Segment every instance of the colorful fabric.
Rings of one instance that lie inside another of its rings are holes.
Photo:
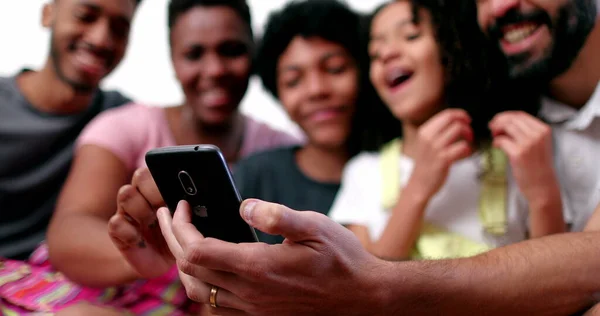
[[[138,281],[128,285],[101,289],[97,288],[82,287],[72,282],[53,269],[48,260],[48,253],[46,245],[42,245],[32,255],[27,262],[12,260],[0,260],[0,310],[3,315],[52,315],[56,312],[71,305],[84,302],[123,310],[136,315],[156,316],[161,315],[198,315],[201,310],[201,305],[188,300],[185,290],[179,281],[176,266],[164,276],[150,281]]]

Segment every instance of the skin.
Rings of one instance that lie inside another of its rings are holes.
[[[570,0],[477,0],[478,12],[478,19],[481,29],[489,36],[491,40],[499,45],[509,59],[510,71],[515,79],[520,80],[531,78],[539,78],[545,82],[550,82],[548,94],[558,101],[575,108],[579,108],[584,105],[591,96],[600,77],[600,62],[592,56],[600,47],[598,36],[599,31],[594,19],[595,5],[593,0],[574,1]],[[543,23],[538,31],[523,41],[510,45],[501,39],[502,33],[493,32],[494,26],[503,27],[514,27],[516,19],[520,18],[524,21],[530,21],[531,15],[540,14],[551,24]],[[576,11],[587,12],[588,15],[578,16]],[[586,39],[586,35],[591,28],[595,29]],[[573,22],[561,24],[561,19]]]
[[[450,167],[456,162],[472,155],[473,132],[470,126],[471,119],[465,111],[454,109],[443,110],[444,70],[429,13],[422,10],[422,22],[418,25],[412,23],[412,8],[409,2],[401,1],[391,4],[380,11],[372,21],[369,48],[371,59],[371,81],[379,94],[396,117],[403,122],[403,154],[413,159],[415,168],[394,209],[391,217],[381,237],[377,240],[371,240],[367,227],[360,225],[348,225],[349,229],[357,235],[364,246],[377,256],[384,258],[408,258],[419,235],[425,211],[429,202],[445,183]],[[508,154],[517,184],[530,203],[531,215],[530,236],[537,237],[564,231],[565,227],[558,185],[554,172],[546,172],[553,169],[551,134],[550,128],[528,114],[506,112],[497,115],[490,124],[494,139],[494,145]],[[387,78],[397,68],[413,75],[399,88],[391,87]]]
[[[293,315],[302,314],[329,315],[333,313],[348,315],[387,315],[401,313],[436,315],[440,313],[462,315],[466,313],[501,315],[513,314],[566,315],[591,306],[600,290],[600,281],[589,276],[598,274],[598,265],[589,262],[600,262],[600,255],[596,255],[596,241],[600,239],[599,233],[573,233],[536,239],[493,250],[479,256],[461,259],[432,261],[392,262],[377,259],[360,246],[360,242],[346,229],[318,213],[293,211],[284,206],[255,200],[244,201],[239,214],[253,227],[272,234],[283,234],[287,241],[282,245],[250,244],[232,244],[209,238],[204,239],[191,223],[189,206],[182,201],[172,219],[168,209],[162,208],[157,212],[164,239],[143,249],[137,248],[137,242],[124,242],[140,240],[136,228],[154,220],[155,216],[147,208],[147,202],[140,200],[138,205],[130,204],[123,208],[123,213],[137,220],[131,222],[120,220],[116,215],[111,222],[111,226],[129,227],[130,235],[111,232],[113,239],[130,247],[124,248],[124,254],[134,258],[144,253],[164,253],[153,258],[177,263],[189,297],[198,302],[207,303],[211,285],[218,285],[217,308],[212,312],[221,315]],[[138,182],[138,193],[149,196],[158,190],[152,182]],[[570,269],[562,269],[563,263],[555,258],[560,255],[570,257]],[[339,296],[338,288],[344,288],[347,295]],[[463,297],[477,298],[471,301]],[[547,301],[549,295],[555,299]]]
[[[207,304],[211,283],[219,287],[217,312],[221,315],[263,315],[273,311],[280,315],[314,314],[377,315],[407,314],[430,315],[458,315],[471,314],[502,315],[524,314],[547,315],[569,315],[590,307],[600,300],[600,279],[593,277],[600,273],[599,233],[593,232],[563,234],[534,239],[496,249],[475,257],[451,260],[403,262],[388,262],[377,259],[361,247],[360,243],[349,231],[316,213],[291,211],[283,206],[261,202],[247,209],[254,201],[246,201],[239,212],[248,223],[262,231],[285,235],[290,240],[282,245],[246,244],[231,244],[212,239],[204,239],[189,227],[189,210],[182,204],[172,220],[165,208],[158,212],[165,238],[145,249],[132,251],[136,244],[123,241],[139,241],[139,226],[155,220],[155,214],[146,202],[156,196],[156,187],[152,182],[137,183],[137,192],[143,197],[138,205],[130,204],[111,220],[111,225],[129,227],[128,234],[110,233],[115,243],[128,246],[123,253],[131,260],[144,251],[157,260],[176,260],[186,277],[183,281],[190,297]],[[565,78],[585,78],[585,87],[598,85],[598,58],[591,58],[599,45],[597,28],[590,36],[570,69],[549,83],[551,93],[566,87]],[[588,100],[592,93],[586,87],[563,95],[565,100]],[[160,256],[168,246],[168,240],[175,256]],[[129,214],[134,221],[124,221],[124,214]],[[339,295],[339,289],[344,289],[344,295]]]
[[[229,160],[237,157],[237,146],[232,145],[233,141],[237,144],[243,128],[229,129],[226,134],[211,134],[216,138],[204,137],[206,129],[200,129],[206,121],[212,124],[229,124],[237,112],[233,104],[240,100],[247,84],[250,63],[248,49],[241,55],[233,54],[240,49],[232,49],[248,42],[248,32],[243,21],[231,9],[222,7],[196,7],[181,15],[173,26],[171,37],[173,62],[179,79],[187,96],[196,95],[191,99],[186,99],[186,104],[178,108],[165,110],[177,144],[204,143],[222,144]],[[106,227],[109,220],[117,211],[119,203],[126,204],[137,196],[133,186],[123,186],[129,183],[132,175],[123,162],[110,151],[96,145],[84,145],[76,151],[72,169],[60,195],[47,237],[50,259],[56,269],[78,284],[96,287],[104,287],[128,283],[141,277],[122,256],[109,237]],[[221,84],[231,97],[231,103],[214,107],[209,92]],[[204,22],[215,22],[210,35],[202,36],[208,26]],[[218,64],[204,68],[205,62]],[[81,188],[85,188],[87,194],[81,194]],[[200,116],[202,120],[191,119]]]
[[[43,68],[38,71],[25,73],[17,77],[17,82],[26,99],[40,111],[57,114],[74,114],[82,111],[88,107],[92,97],[101,80],[109,74],[121,61],[128,45],[130,25],[135,11],[135,1],[101,0],[82,1],[78,0],[62,0],[46,3],[42,13],[42,25],[50,30],[51,34],[50,54]]]
[[[304,173],[318,181],[335,183],[340,181],[343,168],[349,157],[347,150],[347,141],[350,134],[358,91],[358,69],[356,63],[346,50],[338,44],[314,37],[308,38],[297,36],[290,43],[280,57],[277,67],[277,87],[280,100],[290,118],[302,129],[307,138],[307,144],[296,153],[297,162]],[[313,164],[317,160],[320,164]]]
[[[180,106],[167,109],[166,112],[170,127],[178,144],[210,143],[218,146],[223,152],[226,159],[232,162],[236,161],[244,130],[243,118],[237,110],[248,86],[253,46],[252,38],[248,27],[235,11],[227,7],[218,6],[195,7],[181,15],[171,30],[171,54],[174,70],[185,97],[185,103]]]

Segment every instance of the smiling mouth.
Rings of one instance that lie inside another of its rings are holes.
[[[107,72],[106,62],[107,64],[106,58],[101,58],[85,50],[81,49],[77,51],[74,57],[76,61],[80,64],[83,70],[94,75],[102,75]]]
[[[399,69],[395,69],[391,71],[386,75],[386,83],[390,89],[395,89],[399,87],[405,83],[412,77],[413,73],[413,72],[403,70]]]
[[[527,22],[523,23],[510,25],[502,29],[503,39],[505,41],[508,43],[513,44],[520,42],[526,39],[537,31],[542,25],[534,22]]]
[[[336,118],[340,115],[344,113],[345,109],[344,107],[329,107],[331,108],[326,108],[315,111],[309,114],[308,117],[311,121],[315,122],[319,122],[328,121]]]

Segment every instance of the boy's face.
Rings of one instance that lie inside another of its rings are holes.
[[[290,43],[279,59],[277,66],[277,89],[279,98],[291,119],[300,126],[311,143],[322,148],[338,149],[346,145],[351,130],[352,120],[355,110],[359,88],[358,83],[358,69],[355,61],[341,45],[317,37],[305,38],[297,35]]]

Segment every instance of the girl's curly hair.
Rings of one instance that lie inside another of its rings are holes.
[[[474,1],[450,0],[396,0],[410,2],[413,10],[413,22],[417,24],[421,23],[420,11],[424,10],[429,13],[442,59],[445,75],[445,100],[448,107],[465,109],[471,117],[475,138],[478,144],[488,141],[491,137],[487,123],[499,112],[510,110],[521,110],[536,115],[539,107],[539,95],[535,92],[529,92],[517,86],[509,80],[504,59],[498,48],[490,43],[480,29],[476,17],[476,6]],[[384,124],[381,137],[387,140],[400,135],[399,121],[394,124],[386,124],[394,127],[386,128]],[[368,17],[363,36],[366,45],[368,41],[373,18],[391,2],[382,5],[378,8]],[[373,109],[377,114],[376,121],[391,121],[387,119],[382,119],[382,115],[391,115],[391,113],[382,109]]]

